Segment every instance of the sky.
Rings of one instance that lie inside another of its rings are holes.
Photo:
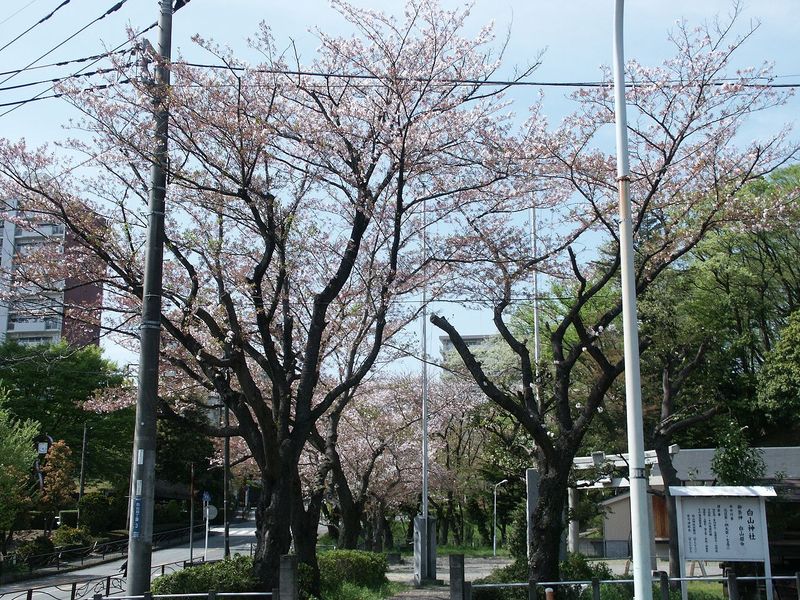
[[[595,81],[600,77],[600,66],[611,62],[614,0],[475,0],[467,26],[467,35],[493,20],[500,44],[508,35],[503,67],[496,78],[511,77],[516,69],[526,68],[544,51],[542,62],[529,79],[542,82]],[[118,10],[81,30],[117,2],[113,0],[5,0],[0,6],[0,72],[21,69],[55,47],[37,66],[96,55],[121,44],[126,38],[126,26],[139,30],[158,20],[158,0],[126,0]],[[242,58],[257,61],[259,57],[247,44],[262,20],[272,28],[279,51],[295,46],[302,62],[311,62],[318,44],[317,27],[329,34],[347,35],[353,30],[326,0],[192,0],[173,16],[173,56],[196,62],[219,62],[190,40],[196,34],[232,48]],[[7,87],[70,75],[85,67],[88,72],[101,67],[85,62],[31,70],[16,75],[0,74],[0,135],[13,141],[24,137],[30,145],[53,144],[71,134],[64,127],[78,113],[62,99],[46,99],[15,107],[2,105],[38,95],[51,96],[50,82],[11,90]],[[667,33],[682,18],[694,25],[732,11],[734,4],[729,0],[627,0],[625,20],[625,55],[647,65],[659,63],[671,54]],[[741,31],[752,22],[760,22],[760,27],[738,55],[742,67],[773,61],[778,83],[800,83],[800,55],[796,43],[800,22],[799,0],[752,0],[738,4],[742,12],[738,26]],[[489,333],[493,330],[487,317],[448,305],[435,307],[466,334]],[[797,119],[800,100],[795,95],[786,106],[757,117],[752,126],[753,133],[762,128],[772,130]],[[546,115],[555,123],[570,111],[564,88],[544,88]],[[527,86],[511,93],[515,111],[522,116],[541,89]],[[398,0],[354,0],[354,5],[398,13],[403,5]],[[66,1],[52,17],[9,45],[15,37]],[[123,363],[134,362],[136,358],[109,347],[109,356]],[[429,349],[438,348],[438,332],[429,326]],[[464,6],[464,2],[441,1],[445,7]],[[146,35],[156,45],[156,29]]]

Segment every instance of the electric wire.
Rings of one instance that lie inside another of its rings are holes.
[[[47,56],[102,19],[120,9],[128,0],[120,0],[116,4],[69,36],[65,39],[25,66],[21,71],[24,72],[24,70],[34,65]],[[0,81],[0,85],[1,85],[17,75],[13,74]]]
[[[59,5],[44,17],[32,25],[27,29],[18,35],[13,39],[1,47],[0,48],[0,52],[1,52],[18,40],[37,27],[48,20],[59,10],[63,7],[70,3],[71,0],[63,0]]]
[[[10,15],[1,21],[0,20],[0,25],[4,24],[33,4],[39,0],[30,0],[27,4],[22,7],[18,9]]]
[[[100,74],[104,74],[116,71],[118,67],[111,67],[107,68],[103,68],[92,71],[56,78],[31,82],[4,87],[0,87],[0,92],[7,91],[40,85],[48,83],[56,84],[68,80],[88,77]],[[124,67],[129,67],[135,64],[128,62],[120,66]]]
[[[26,104],[36,101],[60,97],[64,94],[58,93],[47,96],[43,95],[53,90],[55,83],[48,88],[42,91],[37,95],[25,100],[0,104],[0,107],[12,107],[0,114],[0,118]],[[155,22],[138,33],[131,39],[125,41],[120,44],[107,53],[98,56],[98,58],[71,75],[75,77],[98,62],[104,57],[117,51],[124,46],[158,25],[159,23]],[[104,84],[99,86],[95,86],[88,88],[82,91],[90,91],[110,88],[112,84]],[[130,80],[122,80],[116,84],[129,83]]]
[[[421,77],[400,77],[399,80],[426,83],[432,81],[439,83],[469,86],[526,87],[563,87],[586,88],[612,88],[613,82],[593,81],[541,81],[477,79],[439,78],[432,79],[420,76]],[[285,69],[254,69],[209,63],[178,62],[174,64],[188,67],[241,72],[247,71],[259,73],[339,79],[382,80],[381,76],[372,74],[354,73],[340,73]],[[774,83],[772,77],[761,83],[740,83],[745,87],[770,88],[800,88],[800,82],[792,83]],[[730,78],[723,78],[711,84],[719,86],[742,80]],[[626,87],[632,88],[642,85],[635,82],[627,82]],[[665,85],[684,83],[677,81],[667,81]]]
[[[106,53],[66,62],[78,62],[95,59],[90,63],[74,73],[69,77],[76,77],[105,57],[118,53],[122,47],[149,31],[158,26],[158,22],[153,22],[151,25],[139,32],[130,39],[125,41]],[[55,83],[48,88],[25,100],[3,103],[0,107],[12,107],[0,114],[0,118],[26,104],[36,101],[61,97],[63,94],[59,93],[43,96],[48,92],[53,90]],[[121,0],[119,2],[82,29],[82,30],[120,8],[128,0]],[[189,0],[176,0],[173,9],[173,14],[191,1]],[[81,91],[91,91],[111,88],[113,84],[104,84],[87,88]],[[32,63],[16,72],[23,72],[52,51],[47,53]],[[130,83],[130,79],[124,79],[113,85]],[[0,81],[0,85],[8,81],[12,76]]]
[[[41,69],[64,66],[112,56],[116,54],[124,54],[132,51],[129,49],[123,50],[111,51],[80,58],[72,59],[41,65],[32,66],[26,69],[15,69],[7,71],[0,71],[0,76],[19,73]]]

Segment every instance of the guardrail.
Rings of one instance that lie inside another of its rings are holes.
[[[633,585],[634,579],[618,579],[604,580],[598,579],[571,581],[539,581],[500,583],[475,583],[464,580],[464,555],[450,555],[450,600],[472,600],[473,591],[482,589],[503,588],[528,589],[528,598],[537,598],[537,588],[545,588],[547,600],[553,600],[559,587],[567,586],[573,589],[577,587],[581,591],[592,588],[592,600],[600,600],[601,594],[600,585]],[[794,587],[794,597],[800,600],[800,572],[793,575],[774,575],[769,578],[756,576],[737,576],[729,569],[724,577],[698,577],[670,578],[667,573],[659,571],[653,572],[653,583],[659,586],[660,600],[670,600],[670,584],[678,582],[719,582],[727,587],[729,600],[739,600],[739,583],[744,582],[763,583],[764,586],[771,585],[776,591],[775,598],[782,600],[790,600],[787,591]],[[788,584],[784,587],[781,582]]]
[[[105,561],[108,557],[121,557],[127,555],[128,538],[101,543],[95,543],[89,546],[74,548],[62,548],[50,553],[29,556],[23,558],[11,553],[4,562],[13,567],[21,563],[26,564],[29,574],[42,570],[50,570],[54,572],[59,572],[83,566],[88,563]],[[179,542],[189,537],[189,527],[155,533],[153,537],[153,549],[163,547],[170,543]],[[194,536],[202,535],[203,525],[196,525],[194,529]]]
[[[126,586],[125,573],[83,580],[57,585],[43,585],[22,590],[0,593],[0,600],[38,600],[42,599],[59,600],[101,600],[111,597],[115,600],[148,600],[164,598],[207,598],[211,600],[215,598],[238,597],[264,597],[277,600],[282,593],[283,598],[292,599],[297,598],[297,557],[293,555],[283,555],[280,560],[279,582],[280,588],[269,592],[210,592],[198,594],[153,594],[149,593],[139,596],[123,596]],[[203,564],[203,560],[187,561],[182,560],[151,566],[151,577],[178,571],[188,567]]]

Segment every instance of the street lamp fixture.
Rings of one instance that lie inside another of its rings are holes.
[[[509,482],[507,478],[493,485],[494,490],[493,491],[493,556],[496,556],[497,518],[497,493],[498,487]]]

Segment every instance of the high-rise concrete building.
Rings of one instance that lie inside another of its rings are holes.
[[[100,329],[99,316],[102,298],[102,288],[98,283],[81,281],[79,277],[67,277],[63,279],[40,281],[36,276],[47,278],[45,268],[36,274],[36,261],[24,260],[45,251],[50,261],[69,260],[69,249],[75,245],[74,239],[65,229],[64,225],[44,216],[25,214],[17,208],[16,202],[4,201],[0,207],[0,324],[0,342],[12,339],[26,345],[57,342],[63,340],[72,345],[81,346],[99,343]]]

